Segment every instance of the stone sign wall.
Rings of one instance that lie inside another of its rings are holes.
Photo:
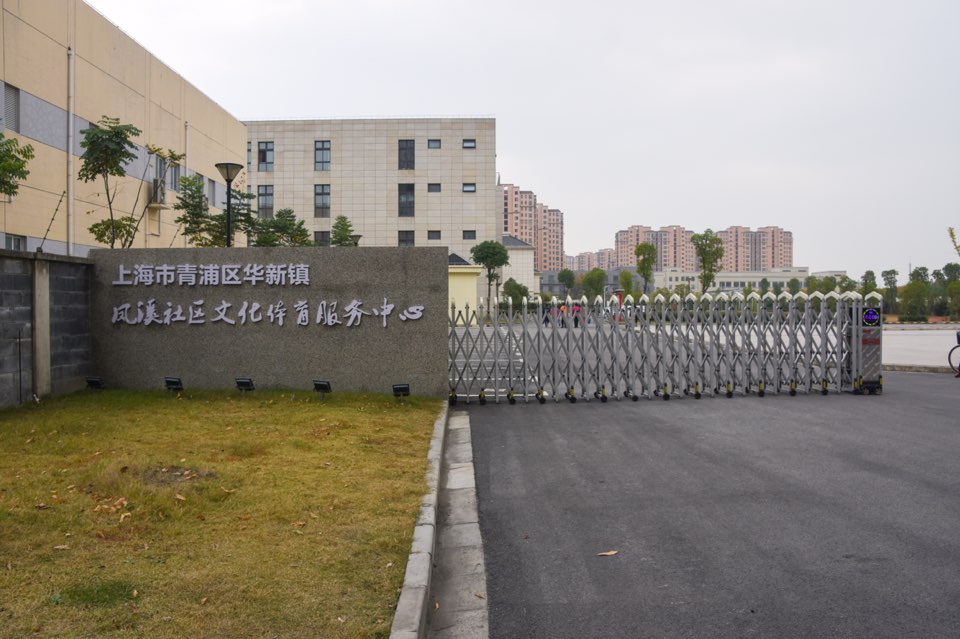
[[[162,388],[164,376],[179,376],[186,388],[232,388],[236,377],[251,377],[258,388],[312,388],[311,379],[330,380],[334,391],[390,392],[393,383],[410,383],[413,395],[444,395],[447,391],[447,251],[443,248],[304,247],[300,248],[162,249],[96,250],[89,257],[95,262],[91,319],[96,371],[110,388]]]

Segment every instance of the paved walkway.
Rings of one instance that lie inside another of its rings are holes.
[[[896,328],[886,327],[883,333],[883,351],[882,360],[884,365],[947,367],[947,355],[950,349],[957,344],[956,333],[960,326],[952,325],[932,325],[922,328]]]
[[[435,553],[429,632],[427,636],[433,639],[486,639],[488,635],[487,592],[483,548],[478,521],[470,422],[467,412],[452,412],[449,419],[441,477],[439,500],[437,547]]]
[[[960,636],[960,455],[960,381],[945,375],[892,372],[885,376],[884,395],[773,396],[655,401],[471,406],[479,510],[488,574],[490,636],[494,638],[747,637],[954,638]]]

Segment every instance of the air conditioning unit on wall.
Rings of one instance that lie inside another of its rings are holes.
[[[167,209],[166,186],[165,181],[160,179],[153,179],[149,208],[154,209]]]

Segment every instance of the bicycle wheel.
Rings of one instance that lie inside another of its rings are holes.
[[[958,345],[953,347],[949,353],[948,358],[948,362],[951,368],[954,372],[958,372],[958,367],[960,367],[960,345]]]

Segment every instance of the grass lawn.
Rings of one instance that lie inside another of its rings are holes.
[[[440,400],[413,398],[399,406],[392,397],[342,394],[329,394],[322,403],[313,392],[185,392],[182,397],[162,392],[107,391],[82,393],[0,413],[0,637],[388,637],[425,480],[426,457]]]

